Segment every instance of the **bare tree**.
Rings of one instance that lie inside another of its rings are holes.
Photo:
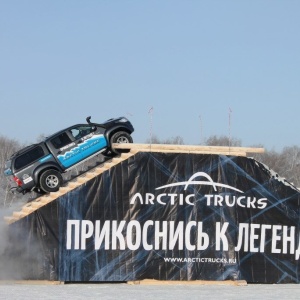
[[[179,136],[177,136],[165,139],[161,139],[159,138],[155,135],[153,135],[151,139],[152,140],[148,139],[146,141],[147,144],[166,144],[183,145],[184,143],[183,138]]]
[[[280,160],[280,153],[275,152],[277,151],[271,150],[272,151],[265,150],[265,152],[261,154],[254,154],[253,157],[257,160],[263,163],[278,173],[282,171]]]
[[[230,146],[234,147],[238,147],[241,146],[241,140],[233,138],[229,138],[228,136],[219,136],[213,135],[206,139],[205,144],[205,145],[210,146],[226,146],[230,147]]]
[[[280,162],[281,160],[282,167],[284,166],[281,171],[283,176],[289,180],[292,183],[298,187],[300,187],[300,148],[297,146],[293,146],[291,147],[285,147],[282,152]]]
[[[18,141],[1,136],[0,137],[0,203],[1,207],[10,205],[12,201],[17,197],[11,193],[10,192],[11,183],[9,178],[5,176],[4,175],[4,169],[6,160],[15,152],[22,147]]]
[[[261,154],[253,154],[254,158],[261,162],[278,174],[279,176],[284,178],[288,181],[293,184],[297,187],[300,187],[300,147],[296,146],[291,146],[289,147],[285,147],[281,152],[277,152],[273,150],[269,150],[265,149],[265,153]],[[206,139],[205,145],[210,146],[223,146],[242,147],[241,139],[231,138],[227,136],[219,136],[213,135]],[[177,137],[164,140],[160,140],[157,136],[153,136],[152,141],[153,144],[183,144],[183,140],[181,137]],[[263,145],[256,145],[255,147],[263,147]],[[149,139],[147,142],[149,143]]]

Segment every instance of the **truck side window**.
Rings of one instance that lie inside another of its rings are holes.
[[[19,156],[15,161],[15,167],[17,170],[24,167],[25,166],[30,164],[42,157],[44,156],[44,151],[42,147],[40,146],[37,147]]]
[[[74,128],[70,130],[71,133],[74,138],[77,139],[81,137],[81,133],[79,129],[80,128]]]
[[[69,137],[65,131],[64,133],[63,133],[56,137],[51,140],[52,145],[57,149],[61,148],[72,142],[70,138]]]
[[[86,135],[87,135],[93,131],[93,128],[90,126],[83,125],[85,126],[80,126],[72,128],[70,131],[74,138],[77,139],[78,139]]]

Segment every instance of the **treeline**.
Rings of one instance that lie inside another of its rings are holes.
[[[4,176],[4,172],[5,164],[6,160],[15,152],[25,146],[18,142],[18,141],[1,136],[0,137],[0,208],[7,207],[11,206],[12,205],[14,201],[19,200],[21,199],[21,195],[16,195],[11,193],[10,190],[11,187],[14,186],[11,176],[10,177]]]
[[[254,154],[251,156],[271,169],[281,177],[290,183],[297,187],[300,187],[300,147],[296,145],[284,147],[280,152],[274,150],[270,150],[265,148],[265,152],[262,154]],[[242,143],[240,139],[232,138],[227,137],[229,136],[219,136],[213,135],[206,139],[203,143],[204,146],[221,146],[242,147]],[[161,139],[154,135],[146,141],[146,143],[161,144],[174,144],[183,145],[184,143],[183,138],[178,136],[166,139]],[[264,145],[253,145],[249,147],[260,147],[264,148]]]
[[[265,153],[252,155],[255,159],[264,164],[276,172],[279,176],[284,178],[289,182],[293,184],[297,187],[300,187],[300,147],[295,145],[285,147],[282,151],[278,152],[274,150],[265,149]],[[6,137],[0,136],[0,208],[8,207],[18,201],[27,201],[28,198],[33,196],[28,194],[24,196],[19,194],[12,194],[9,189],[15,185],[11,178],[4,176],[5,161],[15,152],[25,146],[15,140],[10,139]],[[224,136],[211,136],[203,142],[203,145],[212,146],[223,146],[242,147],[242,143],[239,139],[231,138]],[[158,144],[184,144],[183,138],[178,136],[166,139],[160,139],[156,136],[153,136],[145,142],[147,143]],[[263,147],[263,145],[253,145],[253,147]]]

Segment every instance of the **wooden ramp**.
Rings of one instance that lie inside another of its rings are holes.
[[[131,151],[142,152],[154,152],[177,153],[185,153],[208,154],[227,155],[240,156],[246,156],[251,153],[264,153],[264,148],[240,147],[215,146],[180,145],[162,144],[132,144],[113,144],[113,149],[130,149]]]
[[[13,223],[26,216],[32,213],[43,206],[55,200],[59,197],[67,193],[90,180],[104,172],[114,166],[127,159],[135,154],[135,152],[130,152],[128,153],[124,153],[119,156],[96,167],[68,182],[67,182],[66,186],[60,187],[59,191],[47,194],[35,199],[32,201],[24,205],[21,210],[17,212],[13,212],[12,216],[8,217],[4,217],[5,221],[9,224]]]
[[[128,153],[123,153],[119,156],[96,167],[68,182],[66,186],[60,188],[59,191],[42,196],[24,205],[21,210],[17,212],[13,212],[12,216],[8,217],[4,217],[5,220],[9,225],[27,216],[47,204],[55,200],[59,197],[67,193],[90,180],[106,171],[112,167],[118,164],[139,152],[154,152],[177,153],[215,154],[220,155],[246,156],[250,153],[263,153],[265,149],[261,148],[229,147],[201,146],[174,145],[160,144],[133,144],[113,144],[114,149],[119,149],[128,150]]]

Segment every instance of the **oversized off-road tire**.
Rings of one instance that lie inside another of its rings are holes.
[[[43,172],[42,174],[39,181],[41,189],[45,192],[47,193],[54,192],[58,191],[61,186],[63,182],[63,179],[61,173],[55,170],[51,170],[53,169]]]
[[[119,131],[112,135],[112,136],[110,140],[111,150],[113,154],[117,154],[129,152],[131,150],[121,149],[113,149],[112,144],[115,143],[133,143],[133,140],[130,134],[124,131]]]

